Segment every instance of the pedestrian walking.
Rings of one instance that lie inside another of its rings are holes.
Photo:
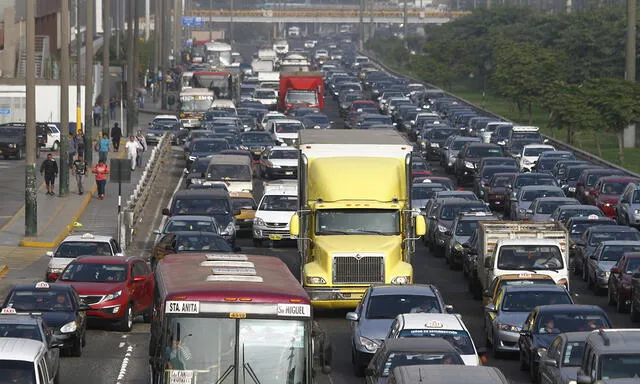
[[[68,142],[68,162],[69,168],[72,168],[74,161],[74,159],[77,153],[77,138],[73,135],[70,132]]]
[[[82,156],[84,159],[85,153],[84,133],[79,133],[76,137],[76,146],[77,154],[78,156]]]
[[[58,174],[59,170],[57,163],[53,157],[53,156],[50,152],[42,163],[40,169],[40,173],[44,175],[47,191],[47,195],[55,195],[54,189],[55,185],[55,180]]]
[[[136,166],[138,154],[142,149],[142,146],[138,140],[136,140],[135,136],[131,135],[128,142],[126,143],[125,147],[127,151],[127,156],[131,163],[131,170],[134,171]]]
[[[83,155],[78,155],[77,160],[73,161],[72,168],[73,173],[75,176],[77,184],[78,192],[79,195],[83,195],[84,190],[83,181],[85,175],[87,171],[87,164],[84,160]]]
[[[101,158],[97,165],[92,169],[92,173],[94,173],[96,181],[98,197],[100,199],[104,199],[106,182],[108,176],[110,172],[109,166]]]
[[[117,99],[114,97],[113,97],[110,99],[109,106],[110,119],[115,121],[116,117],[115,110],[118,103]]]
[[[106,133],[105,133],[101,139],[98,142],[96,146],[99,153],[99,160],[101,160],[106,163],[108,155],[110,144],[111,144],[109,139]]]
[[[97,103],[96,103],[93,108],[93,118],[94,126],[100,126],[101,121],[102,107]]]
[[[111,130],[111,137],[113,144],[114,151],[117,152],[119,151],[120,142],[122,137],[122,131],[118,124],[119,123],[114,123],[114,125]]]
[[[147,145],[146,140],[141,130],[137,130],[136,140],[140,143],[141,147],[141,148],[138,152],[136,159],[136,164],[139,168],[140,167],[142,166],[142,162],[143,154],[147,149]]]

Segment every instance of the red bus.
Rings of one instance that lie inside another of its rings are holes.
[[[317,325],[312,320],[312,311],[310,298],[282,261],[275,257],[222,253],[170,254],[159,262],[155,272],[156,286],[149,352],[153,384],[187,383],[236,384],[311,384],[313,376],[314,348],[319,349],[317,341],[312,342],[312,333],[316,334]],[[329,367],[323,358],[323,368]]]

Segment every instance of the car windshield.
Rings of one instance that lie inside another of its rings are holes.
[[[441,365],[445,364],[456,365],[465,365],[459,354],[451,353],[425,353],[403,352],[393,352],[389,354],[380,374],[381,377],[388,377],[389,373],[397,366],[428,365]]]
[[[186,199],[179,198],[174,200],[174,210],[176,215],[212,215],[218,213],[226,213],[230,212],[228,199],[220,198],[212,198]]]
[[[469,335],[466,331],[462,330],[426,329],[404,329],[399,334],[400,338],[430,337],[433,338],[442,338],[453,346],[456,350],[456,351],[462,355],[467,355],[476,354],[475,348]]]
[[[400,232],[400,219],[401,213],[399,210],[387,209],[322,209],[317,211],[316,216],[316,224],[315,226],[317,235],[398,235]]]
[[[94,282],[98,283],[107,282],[122,282],[127,280],[127,264],[110,264],[88,263],[76,262],[70,264],[65,270],[60,279],[61,281],[78,282]]]
[[[606,174],[601,172],[596,172],[598,173],[593,173],[588,175],[586,183],[586,186],[594,186],[599,179],[605,176],[607,176]],[[608,174],[611,175],[611,173]]]
[[[265,195],[262,200],[258,209],[258,210],[263,211],[296,211],[298,207],[298,201],[297,196],[278,195],[274,194],[275,195]]]
[[[231,200],[231,204],[234,209],[254,209],[255,205],[255,201],[251,198],[245,197],[232,197]],[[214,232],[216,231],[212,231],[210,232]]]
[[[36,382],[34,363],[30,361],[16,360],[0,360],[0,383],[7,384],[35,384]]]
[[[571,332],[582,332],[611,328],[611,325],[603,313],[600,313],[591,311],[587,312],[572,311],[567,313],[560,312],[556,312],[540,314],[536,329],[534,329],[534,333],[547,334],[555,334]]]
[[[500,167],[494,166],[491,166],[483,168],[482,173],[482,179],[490,179],[494,174],[499,173],[506,173],[511,171],[515,172],[517,170],[514,168]],[[507,179],[509,179],[508,176]]]
[[[525,285],[533,285],[537,284],[546,285],[554,285],[555,283],[553,279],[549,278],[527,279],[526,278],[522,279],[519,278],[518,280],[501,279],[497,287],[495,292],[499,292],[504,286],[509,286],[516,285],[520,286]]]
[[[564,267],[563,257],[558,246],[534,245],[503,245],[499,250],[497,265],[498,269],[505,270],[558,270]]]
[[[593,226],[600,225],[607,225],[616,224],[613,222],[599,222],[601,223],[595,222],[596,223],[589,221],[579,221],[571,224],[570,233],[571,237],[576,237],[582,235],[589,228]]]
[[[200,233],[192,235],[184,235],[178,236],[176,242],[177,250],[182,252],[195,251],[231,252],[233,251],[223,237],[219,236],[213,236]]]
[[[523,201],[532,201],[540,197],[564,197],[564,193],[560,190],[547,190],[541,189],[543,190],[528,190],[522,193],[520,200]],[[552,211],[548,212],[551,213]]]
[[[588,208],[566,209],[562,209],[557,216],[558,221],[563,221],[571,217],[584,217],[592,215],[596,215],[600,217],[602,216],[602,212],[598,208],[594,207],[592,208]]]
[[[581,173],[585,168],[586,167],[576,166],[578,167],[573,167],[569,169],[569,171],[567,175],[567,179],[573,181],[577,180],[579,177]],[[623,191],[619,192],[622,193],[622,192]]]
[[[494,176],[490,183],[491,187],[506,187],[511,182],[512,178],[511,176],[496,176],[495,178]]]
[[[158,131],[170,131],[174,129],[178,124],[174,122],[168,123],[160,123],[154,122],[151,128],[151,130]]]
[[[0,338],[7,337],[19,338],[24,339],[29,339],[38,341],[47,342],[43,335],[38,326],[33,324],[4,323],[0,323]]]
[[[471,236],[473,233],[478,227],[478,221],[474,220],[462,220],[457,223],[455,230],[455,235],[460,236]]]
[[[624,190],[629,183],[627,182],[607,182],[602,184],[600,191],[601,193],[606,194],[618,195],[622,194]]]
[[[318,114],[306,114],[305,116],[304,114],[304,119],[309,121],[310,122],[318,124],[324,124],[329,123],[329,119],[326,115]]]
[[[200,220],[184,220],[181,219],[177,220],[170,220],[167,224],[165,228],[164,233],[177,232],[187,231],[202,232],[212,232],[216,233],[217,229],[214,223],[210,220],[206,221]]]
[[[530,147],[524,149],[524,156],[529,157],[536,157],[540,156],[543,152],[553,151],[554,150],[549,148],[543,147]]]
[[[554,212],[557,207],[561,205],[565,205],[570,203],[566,201],[545,201],[539,203],[536,208],[535,213],[540,214],[545,214],[549,215]]]
[[[555,304],[572,304],[572,301],[568,294],[564,292],[552,291],[539,291],[529,290],[531,291],[510,292],[506,293],[503,300],[501,309],[505,312],[524,312],[528,313],[537,306]]]
[[[442,309],[436,297],[427,295],[409,295],[391,294],[389,295],[383,294],[381,295],[373,295],[369,301],[365,316],[368,319],[395,319],[399,314],[406,313],[441,313]]]
[[[275,132],[278,133],[295,133],[302,129],[303,129],[303,125],[300,123],[277,123],[275,127]]]
[[[217,141],[219,140],[213,141],[204,140],[202,141],[195,141],[192,148],[192,152],[215,153],[219,152],[226,149],[229,149],[229,144],[225,141]]]
[[[245,134],[241,135],[240,140],[243,144],[256,145],[273,145],[273,140],[268,133],[263,134],[259,133],[251,133],[249,134]]]
[[[502,157],[503,155],[501,147],[492,147],[476,146],[472,146],[467,151],[467,156],[472,157]]]
[[[262,90],[260,91],[255,91],[253,97],[257,98],[258,99],[264,99],[275,98],[277,97],[275,91],[271,90],[267,91]]]
[[[530,185],[550,185],[555,186],[556,182],[554,178],[549,176],[550,177],[536,177],[526,176],[524,177],[518,177],[515,182],[515,187],[520,187]]]
[[[604,246],[599,259],[601,261],[617,261],[621,258],[624,253],[633,252],[640,252],[640,245],[607,245]]]
[[[461,212],[489,212],[487,206],[483,203],[479,204],[448,204],[443,207],[439,218],[443,220],[452,220]]]
[[[278,150],[276,151],[271,151],[268,157],[270,159],[298,159],[298,151],[296,150]]]
[[[551,158],[553,159],[547,159],[539,160],[537,164],[536,163],[538,171],[539,170],[542,169],[551,169],[557,163],[559,159]]]
[[[438,140],[442,140],[447,138],[456,132],[455,130],[451,129],[432,129],[432,130],[428,132],[426,137],[431,139]]]
[[[464,140],[454,140],[451,145],[451,149],[456,150],[461,150],[464,146],[464,145],[474,141]]]
[[[113,253],[110,244],[107,242],[81,241],[67,241],[60,244],[53,257],[64,258],[75,258],[79,256],[85,255],[108,256],[113,255]]]
[[[33,290],[14,290],[10,296],[6,303],[7,307],[13,307],[17,312],[60,311],[69,311],[73,309],[72,303],[68,293],[64,291],[58,291],[42,289],[35,289]]]
[[[640,271],[640,258],[630,258],[627,263],[625,269],[624,273],[627,274],[639,273]]]
[[[608,231],[606,232],[592,232],[590,237],[589,246],[597,246],[600,242],[610,240],[640,240],[640,232],[634,231]]]
[[[569,342],[566,344],[561,363],[562,367],[577,367],[581,366],[585,342],[581,341],[577,342]]]
[[[428,169],[426,164],[422,162],[416,161],[414,162],[412,162],[412,170],[413,172],[420,171],[427,171]]]
[[[235,164],[210,164],[206,173],[206,180],[211,181],[252,181],[251,167],[247,165]]]
[[[599,364],[600,366],[600,373],[598,379],[602,380],[625,379],[637,379],[640,375],[640,353],[631,352],[627,354],[607,354],[600,356]]]
[[[421,186],[412,186],[412,200],[424,200],[432,198],[435,194],[437,192],[448,190],[442,185],[440,184],[433,184],[435,185]]]

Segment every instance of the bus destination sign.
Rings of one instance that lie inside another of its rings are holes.
[[[199,301],[166,301],[165,313],[190,314],[199,314]]]

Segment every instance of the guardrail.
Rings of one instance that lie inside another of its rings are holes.
[[[153,149],[137,185],[133,192],[126,202],[123,210],[119,215],[118,219],[119,237],[120,243],[123,250],[129,245],[135,232],[136,224],[139,222],[145,206],[149,199],[156,179],[164,171],[163,166],[165,163],[171,147],[171,133],[167,132],[162,137],[158,143]]]
[[[190,12],[190,16],[213,17],[272,17],[276,18],[281,17],[285,18],[302,17],[357,17],[361,14],[359,9],[295,9],[293,10],[194,10]],[[426,17],[455,18],[461,17],[469,14],[472,12],[447,12],[416,10],[407,10],[407,17],[418,17],[422,18]],[[404,17],[404,10],[374,10],[373,12],[367,10],[363,12],[363,17],[367,19],[373,17]]]
[[[595,164],[623,171],[630,176],[640,178],[640,174],[634,173],[618,165],[605,160],[581,149],[572,146],[549,136],[543,135],[543,137],[549,141],[547,142],[560,150],[573,151],[577,157],[591,162]],[[384,65],[372,52],[364,51],[360,53],[366,56],[377,66],[381,69],[395,76],[408,78],[417,83],[423,84],[429,88],[436,89],[441,89],[440,88],[432,84],[411,77],[393,70]],[[461,102],[470,106],[486,115],[509,122],[513,122],[505,117],[499,115],[473,103],[448,92],[443,90],[444,93],[451,97],[456,99]]]

